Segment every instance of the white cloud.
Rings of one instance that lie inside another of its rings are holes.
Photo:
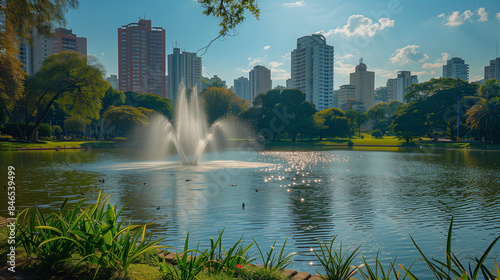
[[[272,68],[277,68],[281,66],[282,64],[283,66],[283,63],[274,61],[272,61],[268,63],[268,66]]]
[[[330,29],[330,30],[326,32],[323,30],[321,30],[314,33],[316,34],[320,34],[326,37],[328,37],[332,35],[332,33],[333,35],[335,31],[334,29]]]
[[[396,76],[396,71],[386,70],[376,68],[372,70],[376,73],[377,78],[378,77],[382,76],[380,77],[391,78],[395,78]]]
[[[472,22],[471,16],[472,18],[473,13],[469,10],[464,11],[461,15],[459,11],[455,11],[449,16],[447,16],[443,13],[437,16],[444,19],[446,23],[445,24],[445,25],[450,26],[457,26],[461,25],[465,23],[465,21],[469,21]]]
[[[355,36],[355,35],[362,36],[368,35],[366,36],[372,37],[378,32],[383,30],[387,28],[394,27],[395,21],[387,18],[380,18],[377,23],[373,23],[371,19],[366,17],[362,15],[351,15],[347,21],[347,24],[342,27],[339,27],[332,31],[332,29],[325,34],[331,35],[332,33],[337,34],[341,34],[348,37]]]
[[[355,65],[349,64],[344,64],[344,63],[340,61],[336,61],[334,64],[334,69],[335,75],[347,76],[355,71]]]
[[[300,7],[305,6],[305,2],[303,1],[299,1],[295,2],[281,4],[286,7],[292,7],[290,8],[296,7]]]
[[[446,63],[450,56],[450,54],[448,53],[441,53],[441,58],[438,59],[433,62],[435,63],[424,63],[422,66],[422,68],[427,69],[436,69],[441,67]]]
[[[423,75],[435,75],[436,73],[436,71],[434,70],[430,70],[432,71],[423,71],[413,72],[412,70],[412,75],[422,76]]]
[[[239,67],[238,66],[236,70],[241,73],[249,73],[250,71],[250,69],[244,69]]]
[[[396,51],[390,59],[391,63],[403,65],[412,62],[424,62],[429,59],[428,55],[423,53],[419,51],[419,46],[413,45],[409,45],[403,48],[399,49],[396,50]]]
[[[350,59],[354,57],[354,55],[352,54],[347,54],[343,56],[335,56],[335,57],[337,60]]]
[[[264,50],[267,50],[272,46],[268,45],[263,47]]]
[[[282,57],[282,58],[287,60],[291,60],[291,54],[292,53],[289,52],[285,53]]]
[[[479,8],[477,12],[480,17],[478,20],[478,22],[484,22],[488,20],[488,13],[486,12],[484,7],[480,7],[482,8]]]
[[[260,64],[264,62],[264,58],[253,58],[249,57],[248,60],[250,61],[248,65],[251,67],[256,66],[254,65]]]
[[[485,76],[479,75],[475,75],[474,77],[473,75],[470,79],[470,81],[471,81],[473,82],[482,80],[484,77]]]
[[[500,13],[497,13],[496,16],[497,19],[500,20]]]

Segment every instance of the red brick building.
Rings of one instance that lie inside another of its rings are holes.
[[[166,66],[165,41],[165,29],[158,27],[151,27],[151,21],[142,19],[137,23],[131,23],[118,28],[118,58],[119,90],[124,91],[133,91],[141,93],[147,93],[156,94],[165,98],[166,94],[165,72]]]

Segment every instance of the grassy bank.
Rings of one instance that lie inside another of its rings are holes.
[[[13,141],[8,142],[0,142],[0,151],[16,151],[20,149],[52,149],[77,148],[83,147],[88,148],[106,148],[113,147],[114,141],[47,141],[36,143],[23,142]]]

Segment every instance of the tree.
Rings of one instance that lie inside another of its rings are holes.
[[[213,39],[209,44],[197,51],[205,49],[205,53],[211,43],[220,38],[229,35],[230,31],[235,29],[236,26],[245,20],[244,12],[248,11],[258,19],[260,12],[256,0],[197,0],[202,5],[204,9],[203,13],[208,16],[212,15],[220,20],[219,26],[220,26],[219,36]]]
[[[399,140],[403,139],[406,140],[406,143],[411,143],[416,139],[420,139],[414,132],[410,131],[398,131],[396,134],[396,138],[400,139]]]
[[[484,137],[485,140],[497,143],[500,142],[500,97],[496,97],[489,100],[483,98],[479,100],[477,104],[467,111],[468,118],[467,119],[467,124],[471,126],[472,129],[478,133],[479,137]]]
[[[479,87],[479,96],[480,96],[486,99],[489,99],[500,96],[500,87],[496,79],[491,79],[487,81],[484,84]]]
[[[34,0],[0,0],[0,51],[0,92],[0,103],[5,113],[11,117],[11,110],[23,90],[23,83],[26,74],[21,67],[21,63],[17,57],[19,39],[27,41],[28,43],[32,43],[32,30],[36,29],[38,34],[50,36],[54,26],[64,26],[65,22],[64,15],[68,8],[78,8],[78,0],[60,0],[56,1]]]
[[[233,92],[225,88],[221,87],[210,87],[205,89],[201,96],[204,108],[207,115],[208,120],[209,124],[213,123],[218,119],[227,116],[231,111],[231,102],[233,98]]]
[[[368,117],[366,113],[357,111],[356,122],[358,126],[359,132],[359,137],[361,137],[361,126],[367,122],[368,121]]]
[[[313,117],[315,122],[315,126],[317,127],[319,133],[320,139],[321,141],[324,136],[329,135],[331,136],[330,132],[330,125],[333,125],[333,123],[328,123],[327,120],[328,119],[332,118],[334,116],[345,117],[345,112],[337,108],[332,107],[332,108],[325,109],[320,111],[316,112]]]
[[[129,91],[124,93],[126,97],[125,104],[136,108],[140,107],[150,109],[155,111],[163,115],[169,119],[172,119],[173,113],[173,109],[171,105],[170,100],[166,98],[162,98],[161,96],[154,94],[143,94],[131,91]]]
[[[374,119],[375,121],[375,125],[377,125],[379,120],[383,119],[385,116],[385,111],[383,103],[382,105],[376,104],[369,109],[367,113],[367,117],[370,119]]]
[[[34,76],[27,79],[25,89],[20,99],[17,104],[17,111],[22,113],[22,116],[17,116],[14,120],[22,119],[25,124],[34,121],[34,128],[29,137],[30,141],[35,141],[35,135],[38,128],[42,122],[47,116],[52,106],[57,103],[60,109],[69,115],[79,115],[90,118],[97,119],[101,105],[101,100],[109,84],[103,78],[103,71],[100,65],[75,52],[67,51],[50,56],[45,60],[41,69]],[[26,130],[23,133],[23,137],[27,137]]]
[[[106,111],[112,106],[115,107],[119,107],[125,104],[126,98],[125,94],[122,92],[116,89],[111,86],[110,85],[107,91],[106,91],[104,96],[102,100],[102,107],[99,113],[99,120],[100,134],[99,139],[103,140],[103,135],[104,131],[103,126],[103,116]]]
[[[383,102],[387,102],[388,89],[387,88],[382,86],[375,89],[375,99]]]
[[[147,125],[149,122],[148,118],[143,110],[145,108],[137,108],[126,105],[118,107],[111,106],[103,115],[104,119],[104,123],[109,132],[111,130],[121,135],[125,135],[132,131],[136,127],[142,125]],[[147,109],[149,114],[153,111]]]
[[[70,132],[78,134],[84,132],[86,128],[91,122],[91,120],[78,115],[75,115],[68,118],[64,121],[64,126],[67,132]]]
[[[330,115],[326,117],[325,126],[327,127],[326,131],[326,134],[332,137],[344,137],[349,136],[350,139],[352,129],[350,125],[349,121],[346,116],[332,115]]]
[[[353,110],[347,110],[346,113],[346,118],[348,122],[349,127],[349,131],[348,136],[350,141],[352,136],[353,135],[355,134],[355,129],[357,126],[357,118],[358,114],[357,111]]]

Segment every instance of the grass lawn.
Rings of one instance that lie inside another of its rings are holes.
[[[92,143],[114,143],[110,141],[90,141],[92,142],[86,141],[46,141],[46,143],[28,143],[9,141],[11,142],[0,142],[0,151],[15,151],[19,148],[47,148],[70,147],[79,147],[85,143],[91,144]]]

